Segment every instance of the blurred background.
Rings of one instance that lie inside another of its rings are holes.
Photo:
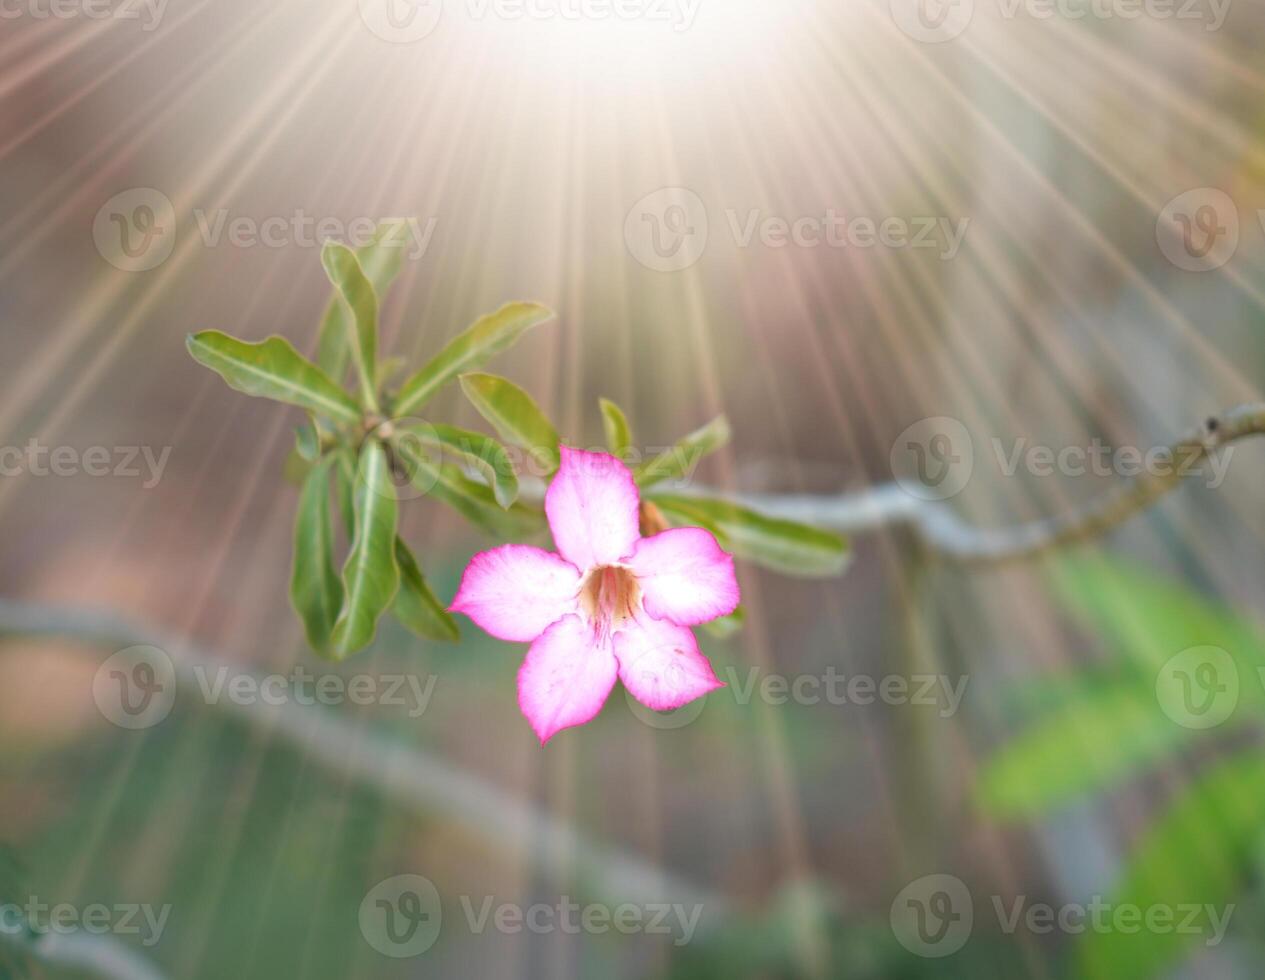
[[[310,653],[288,599],[295,489],[282,470],[302,413],[234,393],[185,353],[186,334],[214,327],[254,341],[278,332],[310,354],[330,292],[318,246],[394,215],[415,219],[401,276],[382,306],[383,348],[417,365],[478,316],[512,299],[539,300],[558,313],[491,366],[530,391],[573,445],[601,445],[601,395],[624,406],[640,447],[661,447],[723,411],[735,438],[689,478],[717,491],[835,498],[909,476],[923,460],[955,467],[947,489],[910,500],[991,528],[1078,509],[1132,474],[1129,461],[1233,405],[1258,400],[1265,371],[1265,113],[1261,6],[1246,0],[856,0],[533,0],[328,0],[8,0],[0,10],[0,597],[0,900],[67,905],[68,928],[30,935],[30,912],[0,916],[6,976],[142,976],[193,977],[1165,977],[1258,977],[1265,968],[1265,762],[1260,755],[1265,451],[1250,442],[1098,542],[999,567],[960,567],[895,528],[856,535],[845,575],[806,580],[739,565],[748,621],[731,638],[700,637],[726,688],[670,717],[635,708],[617,688],[598,720],[540,747],[515,704],[520,651],[464,622],[460,644],[427,643],[385,623],[372,649],[336,666]],[[131,731],[102,711],[93,683],[125,638],[32,637],[4,618],[33,604],[110,615],[258,674],[415,678],[426,703],[314,704],[287,725],[186,689],[161,723]],[[495,543],[432,500],[405,507],[403,533],[446,601],[471,555]],[[453,386],[428,406],[428,417],[486,428]],[[1103,446],[1106,465],[1076,468],[1072,454]]]

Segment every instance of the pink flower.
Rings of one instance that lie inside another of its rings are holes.
[[[618,678],[639,701],[656,711],[677,708],[724,685],[718,680],[689,627],[732,613],[741,599],[731,559],[708,531],[696,527],[670,529],[643,539],[639,527],[639,495],[630,470],[613,456],[562,447],[560,468],[546,492],[545,511],[559,554],[524,545],[508,544],[473,556],[450,610],[466,614],[490,635],[506,641],[532,643],[518,674],[519,705],[543,744],[561,729],[585,724],[597,715]]]

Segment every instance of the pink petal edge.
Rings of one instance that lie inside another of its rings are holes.
[[[461,584],[449,610],[465,614],[490,635],[511,642],[529,642],[537,638],[552,624],[575,610],[580,575],[578,570],[557,555],[532,546],[509,544],[474,555],[464,573]]]
[[[630,555],[640,537],[639,520],[639,494],[631,472],[622,462],[609,454],[588,452],[562,446],[560,467],[546,492],[545,511],[559,553],[583,572],[599,565],[613,564]]]
[[[715,676],[710,663],[699,650],[696,639],[689,629],[644,614],[615,636],[614,643],[620,680],[634,697],[649,708],[662,711],[677,708],[726,685]]]
[[[520,707],[543,746],[559,730],[588,723],[599,713],[615,683],[619,666],[609,646],[597,644],[593,633],[577,615],[568,615],[545,630],[532,645],[518,673],[518,694]]]
[[[732,556],[723,551],[712,534],[703,528],[687,527],[667,530],[639,541],[629,562],[641,586],[644,609],[654,618],[668,620],[679,626],[693,626],[730,614],[738,607],[741,598]]]

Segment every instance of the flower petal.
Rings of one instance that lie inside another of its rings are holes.
[[[598,641],[597,634],[576,615],[568,615],[549,627],[532,645],[518,673],[518,691],[520,707],[543,745],[559,730],[587,723],[598,714],[614,684],[617,674],[617,662],[608,644]]]
[[[561,465],[546,494],[545,509],[553,536],[560,554],[582,571],[601,565],[613,564],[630,555],[639,537],[639,495],[630,470],[619,460],[607,454],[582,451],[563,446],[561,450]]]
[[[722,550],[711,533],[701,528],[689,527],[668,530],[640,540],[629,562],[641,586],[644,608],[652,617],[669,620],[680,626],[696,625],[732,613],[740,602],[740,591],[735,577],[733,558]]]
[[[627,689],[642,703],[655,710],[672,710],[725,685],[716,677],[708,660],[702,656],[692,631],[663,620],[657,620],[643,613],[638,619],[616,634],[614,640],[615,654],[619,662],[619,677]]]
[[[449,610],[466,614],[478,625],[494,637],[513,642],[528,642],[537,638],[553,623],[575,610],[580,576],[578,570],[557,555],[530,546],[509,544],[475,555],[464,572],[461,585]]]

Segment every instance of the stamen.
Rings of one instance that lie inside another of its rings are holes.
[[[618,565],[596,566],[586,574],[580,585],[579,604],[589,622],[600,635],[608,636],[633,618],[640,606],[641,599],[640,590],[636,577],[630,568]]]

